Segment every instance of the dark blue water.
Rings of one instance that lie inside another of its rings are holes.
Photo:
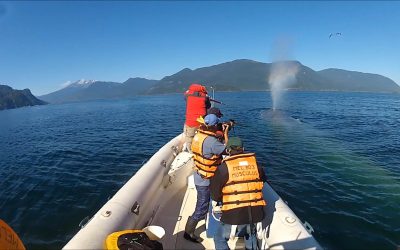
[[[265,168],[273,187],[301,219],[309,222],[315,230],[314,236],[326,249],[395,249],[400,243],[400,96],[391,94],[296,92],[286,93],[281,103],[280,111],[272,112],[270,92],[248,92],[244,93],[217,93],[216,98],[227,104],[221,107],[225,118],[234,118],[238,123],[234,133],[244,139],[246,149],[256,152],[258,160]],[[11,225],[30,249],[53,249],[60,248],[79,230],[78,223],[87,216],[92,216],[137,170],[149,158],[163,145],[182,131],[184,104],[181,94],[143,97],[125,100],[100,101],[24,108],[0,112],[0,217]]]

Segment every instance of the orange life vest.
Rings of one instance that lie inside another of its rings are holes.
[[[194,127],[198,127],[199,125],[198,121],[195,120],[199,117],[206,115],[207,108],[206,105],[207,92],[204,86],[203,86],[199,84],[192,84],[189,88],[185,93],[186,101],[186,117],[185,123],[187,126]]]
[[[193,139],[191,147],[194,157],[195,168],[202,177],[208,179],[212,177],[217,169],[217,168],[221,163],[222,159],[222,155],[214,155],[210,158],[205,158],[203,155],[203,144],[206,138],[209,136],[217,137],[215,133],[198,129],[196,134]]]
[[[263,183],[260,177],[256,160],[254,153],[245,153],[226,157],[223,161],[227,166],[229,177],[227,182],[222,189],[223,201],[222,211],[224,211],[242,207],[253,206],[265,206],[266,204],[262,194]]]

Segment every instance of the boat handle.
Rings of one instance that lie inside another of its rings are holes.
[[[179,152],[178,147],[176,146],[172,146],[171,148],[173,152],[174,156],[177,156]]]
[[[305,221],[303,225],[304,225],[305,229],[311,234],[315,231],[314,230],[312,226],[306,221]]]
[[[83,229],[90,220],[90,217],[88,216],[86,216],[86,217],[82,219],[78,226],[82,229],[82,227]]]
[[[131,209],[131,212],[137,215],[139,215],[139,210],[140,206],[138,202],[136,200],[135,202]]]

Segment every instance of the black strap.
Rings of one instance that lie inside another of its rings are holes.
[[[202,171],[209,173],[214,173],[215,171],[210,170],[206,170],[202,168],[201,167],[196,165],[196,167],[200,169]]]
[[[252,193],[258,193],[262,191],[262,189],[255,189],[257,190],[252,190],[240,191],[226,192],[228,193],[223,192],[224,195],[235,195],[239,194]]]
[[[202,165],[210,167],[219,165],[219,162],[215,162],[210,164],[206,164],[199,161],[195,159],[194,160],[194,161]]]
[[[246,203],[256,202],[264,200],[263,198],[261,198],[257,199],[250,200],[238,201],[240,200],[228,202],[223,202],[223,205],[235,204]]]
[[[200,154],[196,152],[192,152],[194,155],[195,153],[195,155],[207,160],[220,160],[220,158],[213,158],[215,159],[211,158],[207,158]]]
[[[258,177],[257,179],[251,180],[234,181],[228,183],[223,186],[228,186],[232,185],[245,183],[256,182],[262,182]]]

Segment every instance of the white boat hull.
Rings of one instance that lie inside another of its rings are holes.
[[[193,160],[187,161],[184,167],[170,171],[171,164],[182,147],[184,139],[182,134],[174,138],[160,149],[93,217],[62,249],[103,249],[105,238],[111,233],[127,229],[140,229],[150,225],[156,225],[164,227],[166,234],[162,241],[165,249],[175,248],[180,249],[191,249],[195,246],[185,246],[179,243],[186,242],[181,236],[187,216],[193,212],[195,200],[193,194],[189,203],[188,201],[190,185],[188,186],[188,178],[192,173]],[[258,229],[258,233],[261,238],[259,242],[262,249],[322,249],[313,237],[306,229],[290,208],[286,204],[273,190],[269,185],[265,185],[263,191],[264,196],[268,203],[265,209],[267,215],[262,224]],[[208,244],[202,248],[214,248],[212,239],[208,239]],[[188,209],[189,206],[191,211],[183,211]]]

